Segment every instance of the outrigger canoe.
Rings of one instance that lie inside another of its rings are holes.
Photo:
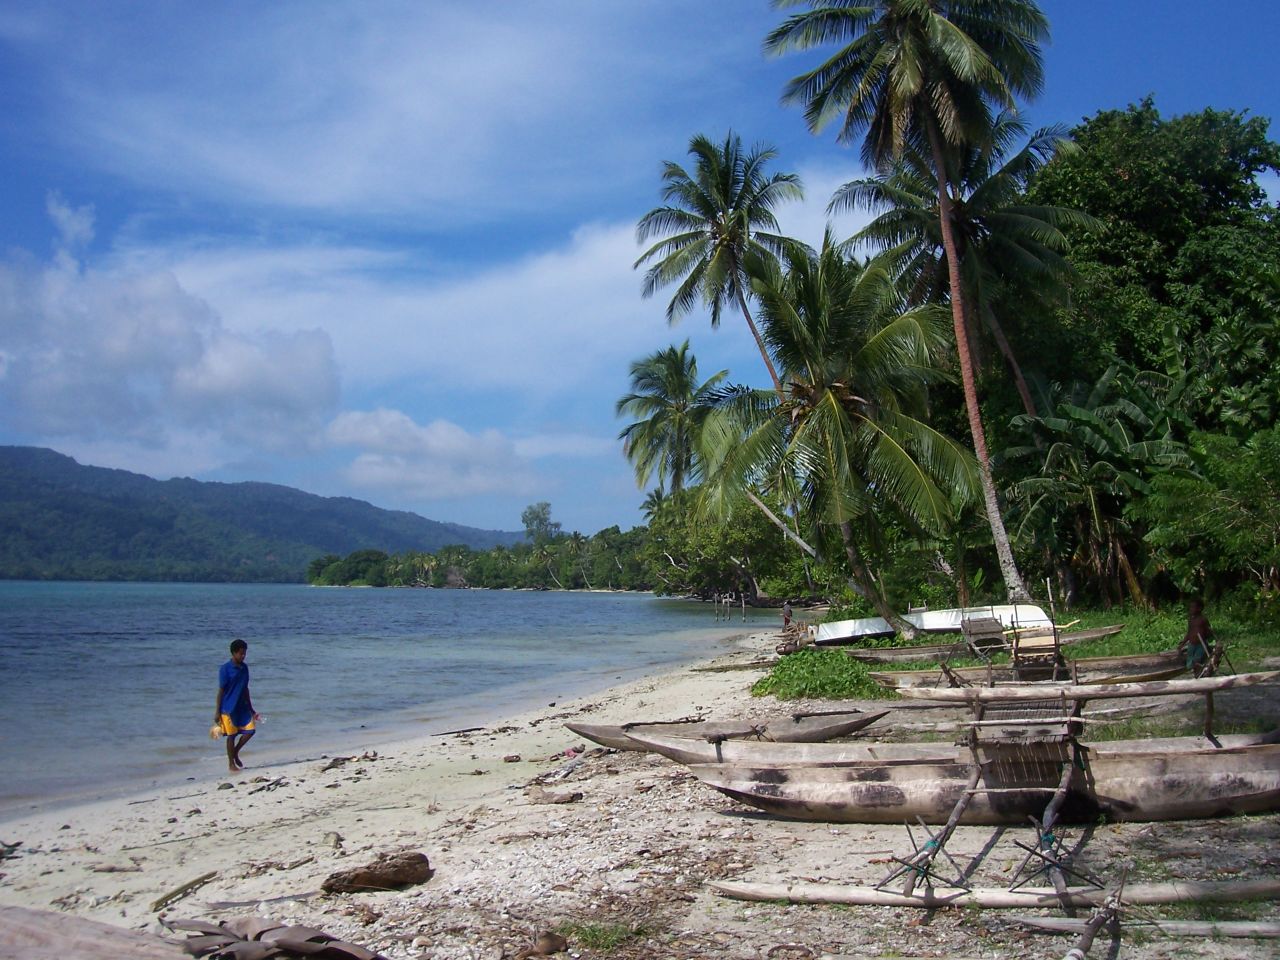
[[[746,740],[712,742],[694,737],[653,733],[636,733],[635,739],[643,748],[683,764],[723,764],[750,767],[828,766],[917,763],[962,763],[971,757],[967,747],[958,747],[946,742],[918,742],[896,743],[861,740],[839,743],[775,743]],[[1092,748],[1107,752],[1144,750],[1155,753],[1245,747],[1280,742],[1280,729],[1264,734],[1224,735],[1213,741],[1201,736],[1158,738],[1135,741],[1099,742]],[[1010,747],[985,741],[979,748],[981,759],[994,759],[1008,754]]]
[[[856,733],[885,716],[889,711],[870,713],[855,710],[824,713],[798,714],[759,722],[743,721],[698,721],[638,722],[619,725],[565,723],[566,727],[573,732],[606,747],[621,750],[645,750],[634,737],[643,734],[658,733],[697,738],[704,742],[715,742],[725,740],[753,740],[771,742],[816,743]]]
[[[1058,815],[1062,822],[1096,822],[1101,816],[1113,821],[1160,821],[1267,812],[1280,809],[1280,743],[1188,749],[1152,749],[1149,740],[1079,745],[1083,769],[1070,782]],[[691,765],[689,769],[703,782],[734,799],[776,815],[799,820],[858,823],[945,823],[969,790],[975,761],[959,751],[950,759],[906,759],[888,762],[874,761],[837,766],[748,766],[724,763]],[[1073,762],[1073,745],[1064,743],[1031,751],[1012,749],[1010,744],[998,744],[981,756],[979,778],[962,810],[960,824],[1025,824],[1029,817],[1041,815],[1060,784],[1064,764]]]

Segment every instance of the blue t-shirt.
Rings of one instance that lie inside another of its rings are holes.
[[[234,661],[229,660],[221,666],[219,674],[219,685],[222,691],[221,713],[228,715],[235,726],[245,726],[254,718],[248,693],[249,671],[247,664],[237,665]]]

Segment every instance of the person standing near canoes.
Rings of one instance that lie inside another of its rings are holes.
[[[1210,658],[1210,641],[1213,636],[1213,631],[1208,619],[1203,612],[1203,603],[1198,599],[1193,599],[1188,606],[1188,624],[1187,631],[1178,648],[1185,656],[1187,668],[1192,670],[1198,675]]]
[[[784,629],[791,625],[793,613],[789,600],[785,600],[781,612]]]
[[[241,750],[256,732],[256,723],[262,719],[253,707],[249,690],[249,670],[245,662],[247,651],[247,643],[241,639],[234,639],[230,645],[230,658],[219,670],[218,690],[215,705],[214,724],[220,727],[225,737],[229,772],[238,773],[244,766],[239,756]]]

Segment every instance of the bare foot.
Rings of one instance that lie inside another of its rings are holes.
[[[234,763],[229,763],[229,773],[236,774],[240,772],[240,768]]]
[[[235,767],[240,770],[244,769],[245,765],[238,756],[235,759]]]

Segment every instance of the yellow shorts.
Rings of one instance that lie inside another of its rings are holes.
[[[229,715],[221,713],[220,722],[224,735],[229,736],[244,732],[255,731],[255,722],[251,719],[249,723],[242,727],[237,727],[232,721]]]

